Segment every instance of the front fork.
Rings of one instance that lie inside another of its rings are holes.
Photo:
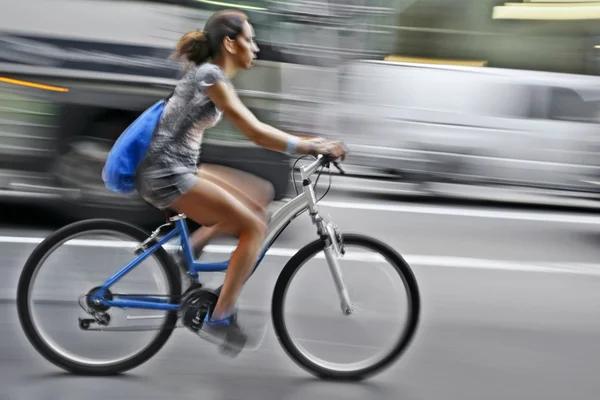
[[[306,179],[303,183],[303,190],[308,194],[309,200],[309,210],[311,219],[316,226],[319,237],[325,240],[326,245],[324,250],[326,259],[337,291],[340,301],[341,310],[346,315],[352,315],[353,308],[349,293],[345,284],[338,261],[338,257],[343,257],[345,253],[345,246],[340,232],[337,226],[329,221],[326,221],[321,217],[316,208],[316,202],[313,188],[310,184],[310,180]]]

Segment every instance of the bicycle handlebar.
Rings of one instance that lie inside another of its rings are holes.
[[[329,154],[324,156],[323,155],[321,164],[328,166],[329,163],[333,164],[336,168],[337,169],[343,174],[345,173],[341,167],[340,168],[339,164],[331,154]]]
[[[340,167],[338,163],[333,156],[328,154],[329,155],[319,155],[315,161],[307,166],[301,167],[302,178],[305,179],[314,173],[319,167],[324,166],[329,166],[329,164],[333,164],[340,172],[341,174],[345,174],[345,171]]]

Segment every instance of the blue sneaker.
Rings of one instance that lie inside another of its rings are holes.
[[[210,314],[207,315],[200,331],[198,334],[202,337],[210,341],[219,345],[222,352],[232,356],[237,356],[245,346],[248,340],[248,336],[244,332],[237,322],[237,313],[233,313],[229,316],[219,320],[212,320]]]

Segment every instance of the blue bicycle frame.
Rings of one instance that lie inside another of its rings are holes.
[[[188,273],[196,275],[200,272],[212,272],[225,271],[229,265],[229,260],[218,262],[198,262],[193,259],[191,247],[189,243],[189,234],[185,220],[186,219],[180,218],[175,221],[175,228],[168,233],[105,282],[99,290],[100,293],[109,288],[161,247],[174,238],[179,236],[186,264],[188,267]],[[172,311],[178,310],[180,305],[177,303],[171,303],[168,297],[163,298],[159,297],[139,295],[141,296],[126,295],[121,298],[116,294],[113,299],[109,300],[101,299],[104,304],[114,307],[125,308],[136,308]],[[264,256],[264,250],[257,263],[257,266]],[[196,278],[199,284],[199,277]]]
[[[189,234],[185,220],[185,216],[180,215],[170,220],[176,224],[172,230],[120,270],[105,282],[92,297],[94,301],[98,301],[103,305],[120,308],[135,308],[174,311],[179,310],[180,302],[173,303],[168,296],[161,297],[149,295],[120,295],[114,294],[112,299],[105,299],[103,293],[153,253],[172,239],[179,236],[187,268],[187,273],[199,283],[198,272],[215,272],[227,270],[230,260],[218,262],[198,262],[194,260],[189,240]],[[317,212],[315,194],[309,178],[321,165],[320,158],[311,164],[301,168],[303,183],[303,192],[288,202],[274,213],[268,223],[268,233],[264,243],[262,251],[252,272],[254,272],[277,237],[294,219],[308,209],[321,237],[325,235],[331,238],[332,234],[331,227],[321,219]],[[219,287],[216,292],[221,292]]]

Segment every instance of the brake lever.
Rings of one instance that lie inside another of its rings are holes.
[[[342,175],[346,174],[345,173],[345,171],[340,167],[338,163],[334,161],[335,162],[332,162],[335,167],[339,170]]]

